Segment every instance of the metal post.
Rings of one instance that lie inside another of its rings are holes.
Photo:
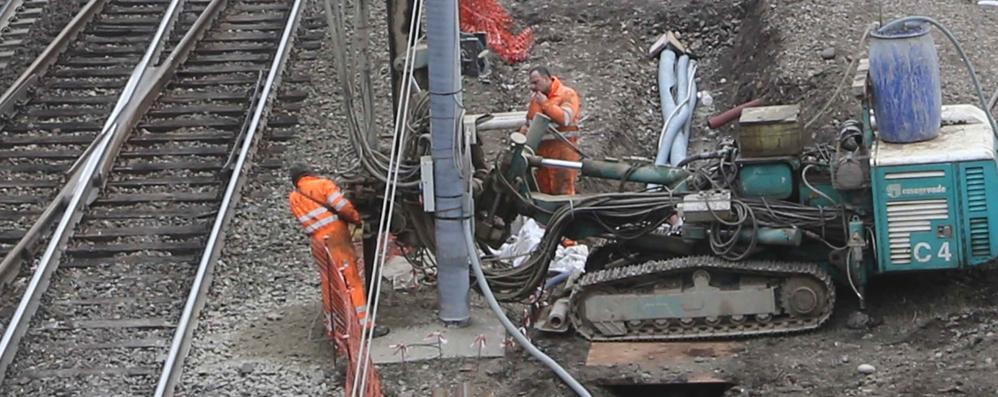
[[[471,213],[466,200],[467,182],[458,167],[470,173],[471,164],[466,158],[455,158],[458,133],[461,129],[459,107],[462,102],[458,44],[458,5],[456,0],[428,0],[426,4],[429,71],[431,144],[434,169],[434,192],[436,203],[435,222],[437,246],[436,255],[438,264],[439,318],[447,324],[464,325],[470,320],[469,297],[469,255],[462,226],[462,220]]]

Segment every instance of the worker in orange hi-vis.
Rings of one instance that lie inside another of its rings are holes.
[[[520,131],[525,133],[534,117],[539,113],[546,115],[551,120],[561,137],[556,136],[554,132],[549,132],[543,137],[537,152],[540,157],[572,161],[580,161],[581,155],[577,150],[579,139],[580,99],[575,90],[565,85],[558,77],[553,76],[545,66],[536,66],[529,71],[529,85],[532,93],[525,124]],[[541,193],[560,195],[574,195],[577,170],[571,169],[541,168],[536,173],[538,187]]]
[[[367,315],[366,288],[352,240],[350,225],[360,226],[362,222],[360,214],[343,194],[337,184],[331,180],[317,176],[306,164],[294,164],[290,170],[290,178],[296,189],[289,194],[289,203],[292,212],[312,240],[312,254],[318,265],[341,270],[346,282],[353,307],[362,326],[369,327]],[[323,274],[323,299],[326,310],[330,313],[333,300],[331,287],[326,279],[329,275]],[[383,336],[389,332],[388,327],[376,326],[373,333],[375,337]]]

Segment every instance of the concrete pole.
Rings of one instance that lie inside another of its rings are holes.
[[[470,162],[464,158],[455,158],[455,139],[461,127],[459,109],[462,101],[458,45],[459,34],[458,21],[458,5],[456,0],[426,0],[429,76],[431,144],[432,150],[435,201],[436,255],[438,266],[439,316],[443,322],[453,325],[466,325],[470,319],[469,298],[469,254],[462,225],[463,219],[471,213],[466,200],[467,183],[459,171],[458,166],[470,171]]]

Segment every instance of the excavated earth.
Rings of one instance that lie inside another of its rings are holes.
[[[862,31],[870,22],[908,15],[926,15],[941,21],[959,37],[989,93],[998,87],[998,9],[984,10],[965,0],[928,1],[870,0],[818,1],[811,0],[693,1],[626,0],[605,2],[505,0],[519,27],[533,27],[538,40],[527,62],[510,66],[493,59],[493,72],[480,79],[465,78],[465,106],[469,113],[522,110],[527,104],[526,69],[537,64],[547,65],[584,96],[583,150],[595,157],[650,156],[661,123],[656,80],[656,61],[646,56],[647,47],[665,30],[678,31],[700,60],[700,88],[709,91],[716,102],[699,110],[693,138],[698,148],[709,147],[729,131],[710,131],[703,127],[703,116],[759,96],[772,103],[801,103],[804,120],[814,116],[835,88],[849,62],[866,51],[858,46]],[[705,358],[698,362],[715,365],[715,375],[737,385],[726,394],[746,396],[797,396],[994,395],[998,390],[998,335],[996,311],[998,272],[977,268],[970,271],[884,277],[873,281],[867,300],[869,311],[881,324],[857,331],[846,327],[847,317],[859,304],[849,290],[840,289],[835,316],[819,330],[802,334],[739,340],[739,353],[723,359]],[[180,395],[341,395],[342,378],[332,361],[331,346],[321,337],[318,284],[303,237],[288,213],[283,170],[261,170],[249,181],[197,333]],[[548,370],[519,350],[501,359],[442,360],[381,366],[381,373],[388,396],[430,395],[433,389],[469,382],[481,396],[488,390],[499,396],[560,396],[572,393]],[[327,174],[351,175],[356,172],[346,132],[343,102],[332,64],[330,42],[313,56],[297,61],[294,70],[310,74],[309,97],[301,113],[301,131],[279,161],[306,160]],[[612,381],[649,383],[681,376],[681,368],[620,366],[595,370],[584,368],[589,343],[579,337],[531,334],[535,343],[588,385],[595,395],[651,395],[646,392],[612,390],[598,385]],[[435,316],[436,293],[431,287],[404,291],[389,291],[382,301],[381,323],[398,323]],[[944,97],[947,104],[975,101],[965,69],[941,35],[935,35],[942,65]],[[818,141],[829,136],[858,106],[844,92],[812,131]],[[389,108],[384,51],[374,51],[376,102],[381,120],[387,120]],[[502,134],[487,136],[491,152],[502,149]],[[585,191],[608,189],[605,183],[586,181],[580,187]],[[385,49],[384,31],[376,31],[375,49]],[[857,368],[861,363],[874,366],[872,374],[861,374]],[[374,2],[374,15],[383,15],[382,2]],[[720,395],[713,390],[694,395]]]

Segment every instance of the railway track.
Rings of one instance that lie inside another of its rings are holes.
[[[238,194],[241,179],[256,142],[253,134],[267,124],[269,100],[277,97],[276,88],[300,14],[301,0],[216,0],[191,2],[187,4],[222,10],[212,25],[184,56],[185,60],[161,91],[121,145],[116,157],[108,161],[103,191],[78,215],[78,225],[65,238],[58,265],[47,274],[36,273],[41,290],[27,293],[21,304],[28,314],[6,331],[0,367],[7,364],[0,395],[24,395],[61,393],[76,395],[170,395],[179,375],[197,313],[202,304],[213,261],[220,251],[226,222]],[[65,172],[94,137],[94,122],[83,109],[106,109],[116,100],[111,93],[81,96],[70,104],[27,109],[50,112],[48,116],[71,118],[80,130],[68,132],[66,120],[52,121],[46,138],[56,143],[45,147],[46,159],[59,161],[58,167],[24,157],[24,179],[33,189],[50,188],[51,174]],[[90,69],[127,78],[120,64],[109,62],[88,62]],[[156,0],[114,0],[110,3],[155,8]],[[118,55],[145,51],[141,45],[125,46]],[[55,67],[53,76],[67,76]],[[279,125],[293,120],[277,118]],[[118,29],[136,26],[116,24]],[[96,74],[79,72],[91,79]],[[174,29],[180,35],[189,29]],[[26,199],[20,205],[36,203]],[[109,82],[113,77],[97,77]]]
[[[95,0],[71,29],[78,33],[64,35],[47,56],[52,65],[39,71],[45,75],[24,82],[33,92],[12,104],[0,133],[0,160],[4,165],[0,171],[0,257],[5,256],[19,242],[65,182],[66,174],[95,137],[110,114],[118,96],[153,35],[166,9],[167,1],[157,0]],[[176,35],[189,28],[208,1],[192,0],[180,11]],[[8,281],[12,271],[5,275]],[[169,41],[174,44],[179,38]]]
[[[48,7],[49,0],[1,0],[0,5],[0,69],[8,67],[14,56],[16,49],[24,44],[27,39],[31,29],[37,20],[41,17]]]

